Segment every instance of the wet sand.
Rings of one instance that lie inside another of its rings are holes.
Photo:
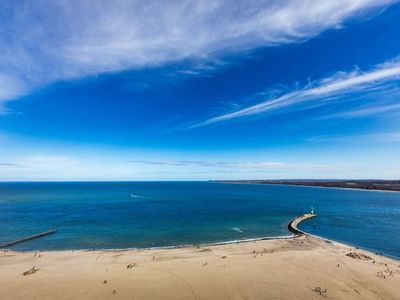
[[[395,260],[342,244],[308,236],[302,236],[294,239],[252,241],[244,243],[210,246],[170,249],[95,251],[61,251],[36,253],[4,251],[0,251],[0,299],[193,299],[295,299],[400,299],[400,261]]]

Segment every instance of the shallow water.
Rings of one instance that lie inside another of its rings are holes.
[[[213,243],[243,239],[289,235],[286,224],[296,216],[310,211],[312,206],[319,217],[301,224],[301,228],[312,233],[365,248],[391,256],[400,258],[400,235],[398,231],[400,224],[400,193],[273,185],[244,185],[201,182],[72,182],[70,183],[0,183],[0,243],[16,239],[52,229],[56,229],[57,233],[49,236],[14,246],[14,250],[51,250],[93,248],[97,249],[110,248],[161,247],[189,244]]]

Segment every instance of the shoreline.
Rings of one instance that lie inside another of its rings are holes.
[[[292,239],[296,237],[295,235],[283,235],[281,236],[268,236],[262,237],[248,238],[233,240],[223,241],[211,243],[191,244],[183,244],[168,246],[142,247],[115,248],[80,248],[56,250],[50,250],[52,249],[44,250],[37,249],[29,250],[16,250],[5,248],[0,249],[0,251],[6,251],[18,253],[34,253],[45,252],[49,253],[56,252],[63,252],[80,251],[84,252],[97,251],[110,251],[108,252],[116,251],[120,252],[123,251],[158,250],[180,249],[200,247],[208,247],[226,245],[235,244],[239,244],[258,241],[277,240],[281,240]]]
[[[100,248],[96,249],[90,248],[73,249],[55,250],[41,250],[37,249],[29,250],[15,250],[7,248],[7,246],[13,246],[21,241],[29,241],[32,239],[32,236],[26,238],[22,238],[18,240],[4,243],[0,246],[0,249],[8,251],[24,253],[47,252],[57,252],[80,251],[114,251],[147,250],[151,250],[176,249],[196,247],[206,247],[223,245],[236,244],[258,241],[267,240],[280,240],[294,238],[296,237],[296,233],[291,235],[271,236],[248,238],[233,240],[223,241],[210,243],[190,244],[184,244],[168,246],[152,247],[139,247],[117,248]],[[288,223],[288,227],[294,222],[305,215],[303,215],[293,219]],[[40,236],[44,236],[42,232],[42,234],[34,235],[33,237]],[[299,225],[306,218],[298,223]],[[8,245],[5,247],[1,247],[3,245]],[[52,233],[57,231],[51,230]],[[302,231],[296,230],[300,233]],[[290,228],[288,232],[291,232]]]
[[[288,231],[292,235],[269,236],[249,238],[240,239],[207,243],[191,244],[183,244],[167,246],[143,247],[113,248],[79,248],[56,250],[45,249],[45,250],[36,249],[30,250],[16,250],[5,248],[0,249],[0,252],[5,251],[15,253],[50,253],[89,252],[94,252],[98,251],[103,252],[118,252],[141,251],[147,251],[166,250],[198,248],[210,247],[228,245],[242,244],[260,241],[291,240],[302,236],[303,235],[309,236],[325,242],[336,243],[346,246],[364,250],[386,258],[400,261],[400,258],[388,255],[381,252],[374,252],[374,249],[370,249],[354,244],[349,244],[344,241],[340,241],[306,232],[298,228],[301,223],[317,216],[316,214],[307,213],[290,220],[287,225]],[[289,228],[295,223],[293,230]]]
[[[291,299],[319,299],[325,297],[332,299],[397,299],[400,291],[400,261],[333,241],[328,241],[305,234],[293,238],[285,239],[261,240],[210,246],[201,246],[170,249],[163,249],[72,251],[57,251],[33,253],[29,252],[0,251],[0,299],[125,299],[264,299],[268,298]]]

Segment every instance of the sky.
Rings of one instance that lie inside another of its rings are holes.
[[[0,1],[0,181],[175,180],[322,178],[333,179],[400,179],[400,0],[329,0],[207,1],[115,0],[29,1]]]

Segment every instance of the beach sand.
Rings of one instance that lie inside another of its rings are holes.
[[[31,252],[0,252],[0,299],[191,299],[322,299],[400,299],[400,261],[394,260],[349,246],[309,236],[304,236],[293,239],[256,241],[226,245],[164,249],[112,251],[76,251],[42,252],[36,254]],[[31,274],[23,275],[29,269]]]

